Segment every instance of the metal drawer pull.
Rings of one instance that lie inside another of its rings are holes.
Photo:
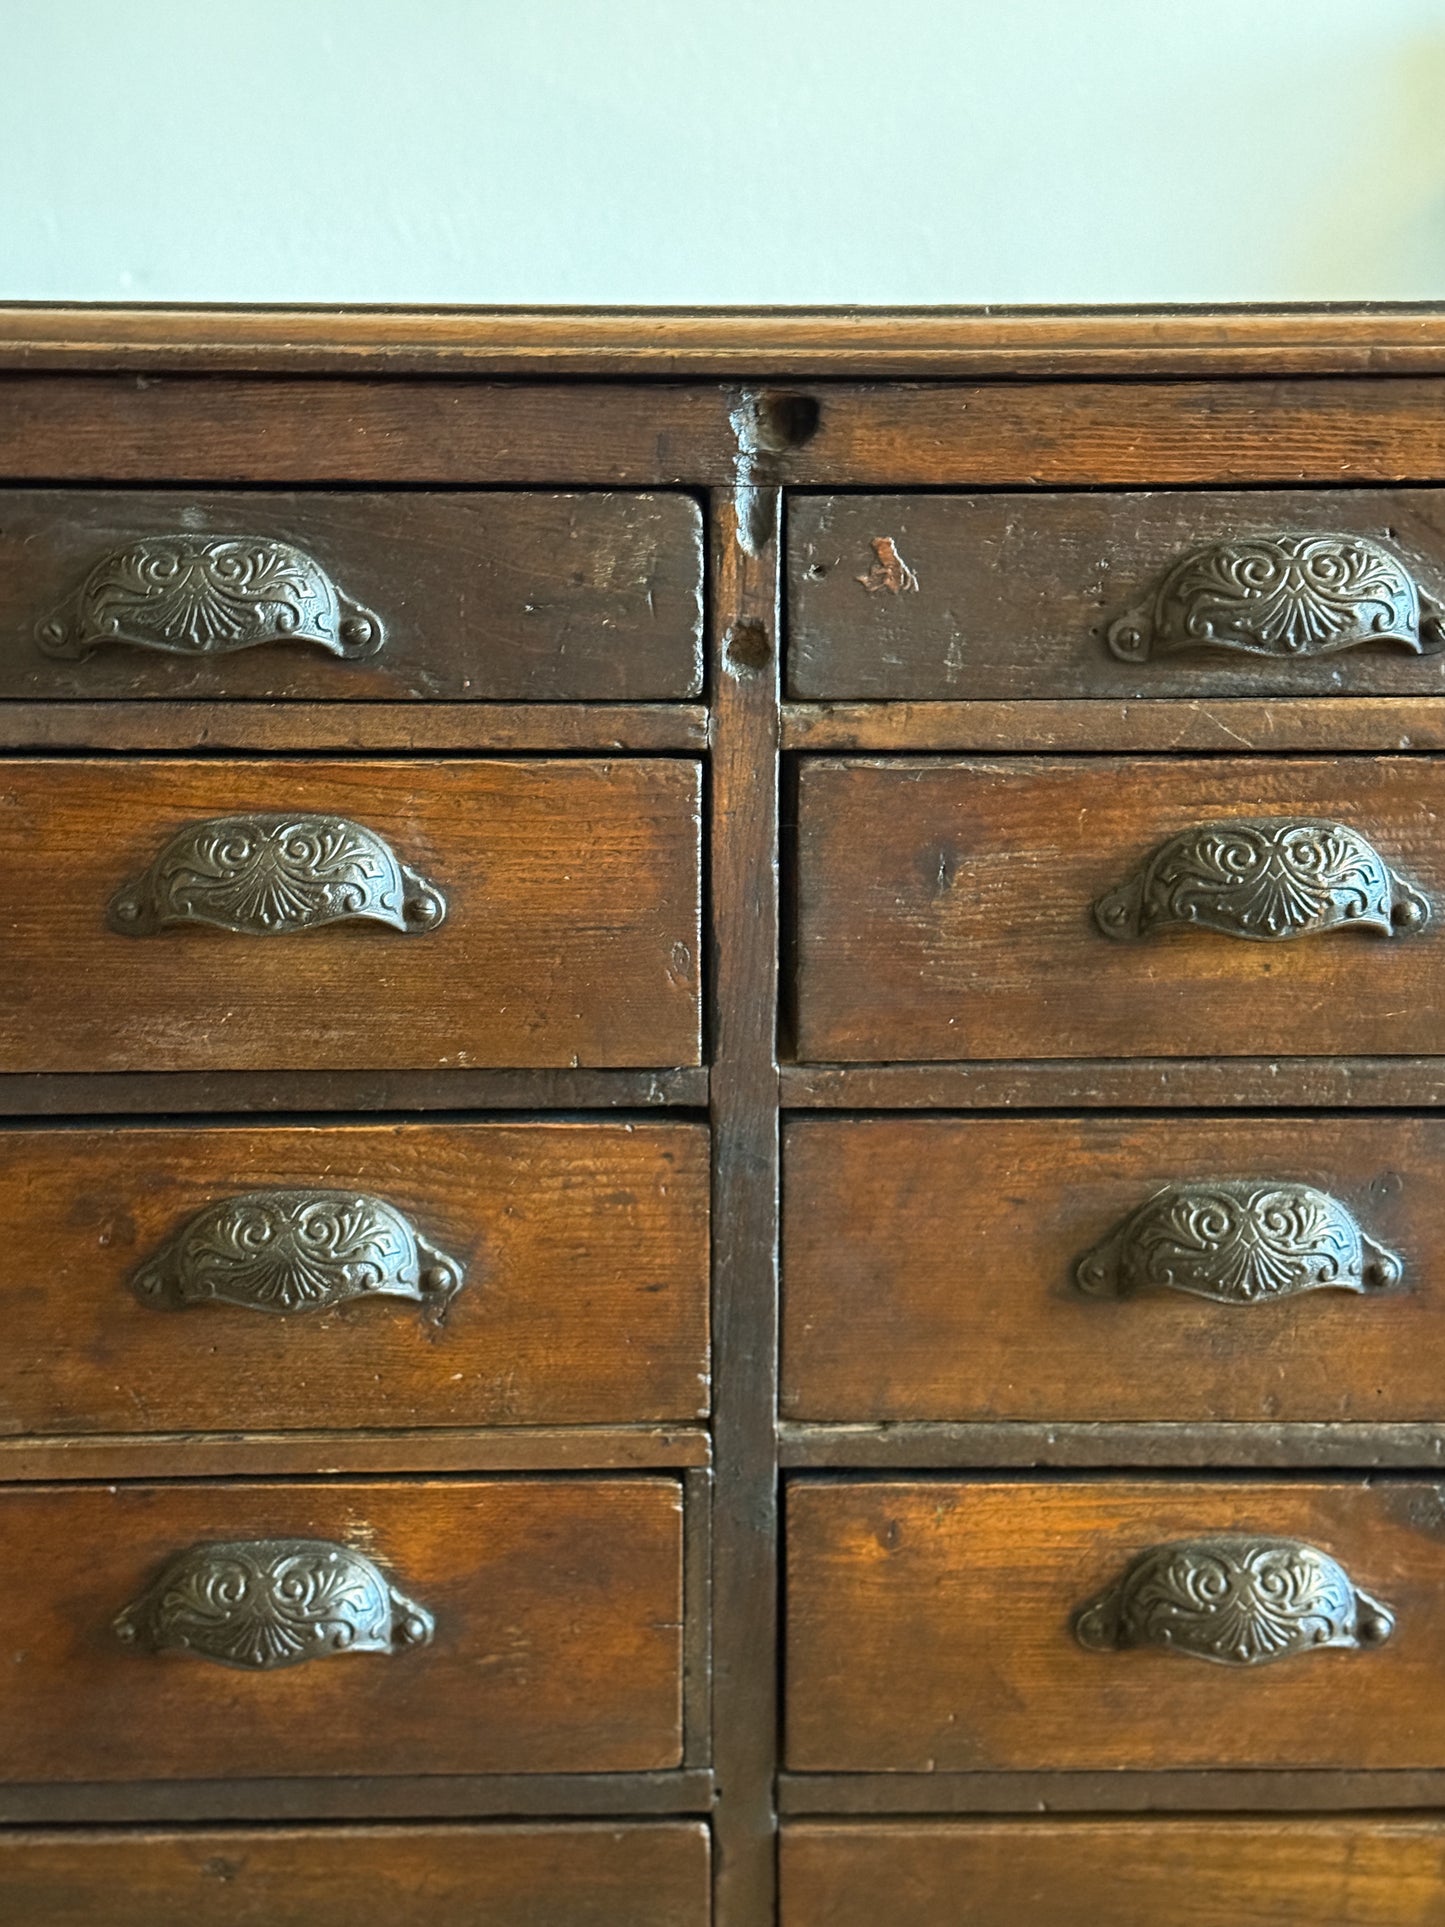
[[[1345,927],[1375,930],[1389,936],[1422,929],[1431,918],[1429,899],[1394,873],[1364,836],[1349,827],[1329,820],[1285,817],[1215,821],[1176,834],[1158,847],[1127,882],[1100,898],[1093,908],[1098,929],[1117,941],[1139,938],[1171,926],[1191,926],[1251,940],[1280,941]]]
[[[202,924],[249,935],[294,934],[340,921],[373,920],[412,935],[435,929],[447,911],[442,893],[409,866],[399,861],[381,835],[346,818],[313,814],[260,813],[211,819],[187,827],[170,838],[142,876],[119,889],[109,906],[109,927],[121,934],[147,937],[176,924]]]
[[[1445,613],[1438,602],[1420,590],[1406,564],[1383,544],[1361,537],[1333,532],[1239,538],[1196,548],[1173,565],[1146,599],[1108,626],[1107,641],[1113,656],[1130,663],[1187,651],[1215,649],[1280,659],[1306,659],[1326,656],[1369,643],[1390,643],[1424,656],[1445,650]]]
[[[1402,1260],[1364,1233],[1350,1211],[1332,1196],[1307,1184],[1224,1180],[1167,1186],[1137,1208],[1075,1266],[1078,1289],[1094,1297],[1126,1297],[1150,1287],[1161,1287],[1226,1304],[1252,1304],[1328,1287],[1362,1293],[1393,1287],[1403,1276]]]
[[[464,1268],[423,1239],[400,1211],[384,1200],[354,1191],[330,1189],[271,1189],[221,1199],[187,1220],[132,1277],[132,1287],[144,1303],[166,1311],[216,1303],[281,1314],[328,1309],[356,1298],[397,1297],[426,1306],[439,1321],[464,1281]]]
[[[207,537],[176,534],[147,538],[101,557],[74,593],[35,632],[40,652],[56,659],[77,660],[104,644],[124,644],[193,658],[226,655],[269,643],[307,643],[349,660],[375,655],[385,641],[382,623],[374,613],[344,597],[315,558],[291,544],[257,536]]]
[[[174,1558],[141,1597],[117,1616],[113,1627],[119,1639],[151,1652],[187,1651],[223,1664],[251,1670],[273,1670],[341,1653],[389,1653],[430,1643],[434,1632],[433,1615],[395,1589],[370,1559],[336,1542],[306,1539],[264,1539],[200,1544]]]
[[[1396,1626],[1391,1608],[1355,1587],[1337,1561],[1313,1546],[1291,1539],[1234,1534],[1173,1542],[1150,1548],[1131,1561],[1122,1578],[1077,1612],[1073,1629],[1083,1647],[1100,1651],[1147,1646],[1229,1666],[1254,1666],[1318,1648],[1357,1649],[1381,1645]]]

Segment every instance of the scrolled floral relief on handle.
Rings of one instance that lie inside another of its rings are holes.
[[[265,537],[164,534],[143,539],[101,556],[72,595],[36,626],[36,643],[43,655],[62,660],[80,660],[102,645],[124,645],[197,659],[221,656],[271,643],[304,643],[350,661],[375,655],[383,646],[385,630],[378,615],[345,597],[319,562],[294,544]]]
[[[1113,656],[1136,664],[1157,657],[1211,649],[1288,661],[1325,657],[1372,643],[1390,644],[1424,656],[1445,651],[1445,609],[1421,589],[1408,565],[1383,543],[1363,536],[1333,533],[1286,533],[1227,539],[1195,548],[1174,563],[1147,597],[1110,624],[1105,635]]]

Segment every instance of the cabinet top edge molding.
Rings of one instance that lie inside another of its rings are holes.
[[[516,376],[652,376],[756,379],[854,377],[934,378],[1412,373],[1445,372],[1445,302],[1406,304],[1064,308],[991,307],[469,308],[66,304],[0,303],[0,370],[274,373],[463,373]]]

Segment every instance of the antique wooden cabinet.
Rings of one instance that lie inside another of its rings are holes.
[[[878,1927],[1424,1927],[1445,1913],[1445,312],[343,313],[11,308],[0,312],[0,1553],[9,1627],[0,1674],[0,1915],[31,1927],[351,1927]]]

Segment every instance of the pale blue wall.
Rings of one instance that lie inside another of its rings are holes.
[[[1032,302],[1445,297],[1445,0],[607,0],[0,0],[0,297],[459,302]]]

